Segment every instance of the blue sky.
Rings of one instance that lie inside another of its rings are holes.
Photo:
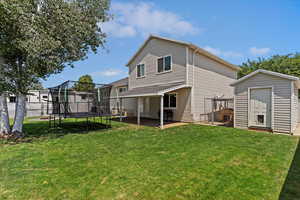
[[[267,57],[276,54],[284,54],[296,52],[300,52],[300,0],[294,0],[193,0],[182,1],[166,0],[142,0],[138,1],[132,0],[112,0],[111,12],[114,16],[114,20],[103,25],[103,29],[108,35],[105,51],[100,48],[98,54],[90,54],[86,60],[75,63],[75,68],[66,68],[61,74],[53,75],[47,80],[43,82],[44,87],[49,87],[57,85],[66,80],[77,80],[81,75],[90,74],[96,83],[108,83],[127,76],[127,68],[125,65],[149,34],[154,34],[186,41],[191,42],[213,53],[234,64],[240,64],[248,59],[254,59],[261,56]]]

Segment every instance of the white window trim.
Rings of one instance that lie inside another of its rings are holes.
[[[126,86],[120,86],[122,87],[118,87],[118,91],[120,91],[120,89],[125,89],[127,91],[128,90]]]
[[[144,63],[140,63],[136,65],[136,77],[137,79],[146,77],[146,64]],[[142,76],[138,76],[138,66],[140,65],[144,65],[144,75]]]
[[[120,91],[121,88],[125,88],[127,92],[128,88],[127,86],[119,86],[121,87],[117,87],[116,90],[117,95],[118,97],[121,92]]]
[[[176,110],[177,109],[178,101],[178,93],[174,92],[170,93],[168,93],[164,94],[164,98],[166,94],[167,95],[175,94],[176,96],[176,107],[164,107],[164,109],[171,110]],[[169,106],[170,104],[170,95],[169,97]]]
[[[170,55],[168,55],[162,56],[157,58],[156,60],[156,64],[157,74],[162,74],[170,72],[172,72],[173,66],[173,61],[171,53]],[[170,70],[165,70],[165,63],[164,59],[165,57],[169,57],[170,56],[171,59],[171,63]],[[158,59],[160,59],[163,58],[163,71],[161,72],[158,71]]]

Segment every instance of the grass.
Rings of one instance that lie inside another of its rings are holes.
[[[72,199],[76,200],[85,199],[151,199],[155,200],[162,199],[252,199],[299,199],[300,178],[299,174],[300,152],[297,148],[298,138],[282,135],[278,135],[221,127],[214,127],[195,125],[189,125],[162,130],[148,127],[140,127],[114,122],[111,129],[86,132],[80,132],[68,129],[49,130],[46,122],[27,122],[25,126],[29,138],[22,143],[16,144],[4,143],[0,144],[0,199]]]

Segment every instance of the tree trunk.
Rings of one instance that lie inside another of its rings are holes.
[[[24,94],[20,94],[20,92],[17,96],[17,99],[15,113],[14,125],[13,123],[12,133],[14,136],[15,137],[22,137],[24,135],[23,132],[23,124],[25,116],[26,106],[26,101],[25,103],[26,96]]]
[[[7,101],[7,96],[6,94],[2,94],[0,97],[0,136],[5,136],[9,134],[10,132],[9,116],[8,112]]]

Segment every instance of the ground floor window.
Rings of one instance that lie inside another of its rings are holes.
[[[169,94],[165,94],[164,97],[164,108],[176,108],[177,104],[177,95],[176,93],[173,93]]]

